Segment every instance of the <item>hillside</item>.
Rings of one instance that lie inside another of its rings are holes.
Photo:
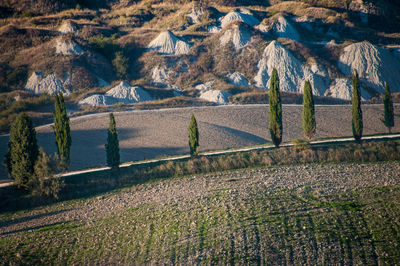
[[[139,86],[155,100],[182,96],[192,98],[194,102],[218,104],[232,103],[232,96],[241,93],[267,90],[272,68],[278,68],[282,91],[301,93],[304,80],[310,80],[315,94],[323,97],[350,100],[351,87],[348,81],[354,68],[360,72],[363,100],[379,99],[384,82],[388,83],[393,92],[400,92],[400,4],[396,1],[278,1],[187,1],[69,0],[11,1],[0,2],[0,80],[1,102],[0,126],[2,130],[6,129],[13,116],[4,111],[11,108],[27,110],[23,102],[34,101],[41,93],[53,94],[57,91],[63,91],[72,110],[88,110],[88,105],[113,105],[119,102],[125,107],[135,103],[127,99],[107,101],[104,93],[123,81],[133,87]],[[221,102],[214,92],[209,92],[207,97],[199,98],[205,91],[199,91],[198,87],[213,91],[219,90],[225,99]],[[240,77],[240,83],[232,82],[231,75]],[[36,106],[29,109],[38,113]]]
[[[380,163],[285,166],[181,177],[144,183],[83,199],[62,202],[29,210],[0,214],[0,255],[2,262],[13,264],[228,264],[234,265],[255,264],[286,264],[291,265],[342,264],[346,265],[397,264],[400,259],[398,246],[400,242],[398,218],[400,214],[400,166],[398,162]]]

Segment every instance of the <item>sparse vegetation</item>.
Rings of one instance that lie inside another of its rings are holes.
[[[0,104],[0,132],[3,133],[8,132],[13,121],[16,119],[17,115],[23,112],[31,110],[36,110],[52,103],[52,97],[45,95],[30,97],[27,98],[21,97],[17,94],[9,93],[11,94],[1,95]]]
[[[117,40],[118,35],[114,34],[109,37],[100,34],[90,38],[89,41],[89,45],[107,58],[113,64],[114,70],[118,78],[122,79],[126,79],[128,74],[129,60],[125,55],[123,50],[119,44]]]
[[[125,79],[127,78],[129,62],[126,56],[124,56],[123,52],[119,51],[115,53],[115,57],[112,61],[117,77],[118,77],[121,79]]]

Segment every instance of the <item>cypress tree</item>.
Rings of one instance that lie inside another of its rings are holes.
[[[30,118],[26,113],[21,113],[16,118],[11,126],[9,140],[9,148],[5,158],[5,163],[9,174],[14,180],[20,189],[21,188],[28,189],[28,184],[34,173],[34,167],[38,156],[39,150],[36,137],[36,132],[33,126],[32,120]]]
[[[194,157],[198,155],[199,139],[199,134],[197,124],[197,122],[194,115],[192,114],[188,130],[189,130],[189,140],[190,154],[193,158]]]
[[[387,84],[385,84],[384,104],[384,123],[387,128],[388,126],[388,130],[390,134],[391,133],[391,129],[394,125],[394,116],[393,103],[391,93],[389,88]]]
[[[357,71],[354,71],[353,77],[352,80],[353,89],[352,94],[352,129],[354,138],[356,141],[360,141],[362,137],[363,127],[362,113],[361,106],[361,97],[360,86],[359,77]]]
[[[303,94],[303,103],[302,122],[302,126],[304,135],[308,140],[312,140],[311,139],[315,133],[316,129],[315,112],[314,101],[310,82],[306,81],[304,85]]]
[[[110,117],[109,129],[108,130],[107,144],[105,144],[107,159],[107,165],[113,168],[114,169],[119,167],[120,161],[119,145],[118,134],[116,128],[116,124],[113,113],[110,113],[109,117]]]
[[[61,168],[64,170],[68,169],[70,162],[70,149],[72,142],[70,131],[69,119],[67,113],[63,96],[61,92],[55,95],[55,110],[53,114],[54,118],[54,124],[53,128],[59,157],[60,161]]]
[[[279,80],[276,68],[273,68],[270,84],[269,99],[269,126],[271,138],[275,146],[278,147],[282,140],[282,107],[279,89]]]

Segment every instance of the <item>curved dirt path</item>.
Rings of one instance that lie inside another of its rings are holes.
[[[268,120],[267,105],[229,105],[226,106],[177,108],[154,110],[139,110],[114,113],[119,134],[121,162],[156,158],[162,156],[182,155],[189,153],[187,130],[191,114],[195,114],[198,123],[200,135],[200,152],[218,150],[269,143]],[[70,171],[104,166],[106,157],[104,145],[106,141],[109,120],[108,113],[101,113],[71,118],[72,142]],[[317,132],[314,138],[340,137],[351,136],[351,105],[316,105]],[[301,124],[301,105],[283,105],[283,142],[302,137]],[[386,129],[381,121],[383,114],[383,105],[363,105],[364,135],[385,133]],[[57,151],[51,125],[44,125],[36,128],[39,145],[43,147],[50,155]],[[4,158],[7,148],[8,136],[0,136],[0,158]],[[395,109],[395,127],[392,132],[400,132],[400,108],[396,104]],[[0,165],[0,179],[7,179],[4,166]]]

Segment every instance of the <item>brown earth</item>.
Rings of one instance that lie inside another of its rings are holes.
[[[64,262],[82,264],[195,264],[199,262],[209,262],[211,257],[219,264],[228,264],[226,260],[242,265],[255,260],[262,264],[273,262],[280,265],[314,265],[318,264],[367,265],[384,264],[395,265],[399,260],[398,208],[400,178],[398,161],[382,163],[352,164],[300,165],[236,171],[169,179],[130,187],[115,192],[75,201],[58,203],[26,211],[0,214],[0,253],[7,264],[36,264],[40,262],[46,264],[60,264]],[[176,234],[171,233],[172,228],[176,228]],[[170,249],[177,250],[171,254]]]
[[[200,142],[200,151],[214,150],[259,144],[270,142],[268,127],[268,114],[266,105],[250,105],[240,106],[230,105],[232,106],[194,107],[175,109],[151,110],[143,110],[115,113],[120,143],[121,162],[145,159],[168,155],[184,154],[189,152],[187,128],[189,124],[191,113],[195,114],[199,126]],[[72,141],[70,170],[80,169],[105,165],[106,157],[104,146],[106,142],[109,119],[106,113],[71,118]],[[346,106],[316,106],[317,132],[314,138],[352,136],[351,123],[351,105]],[[283,105],[283,141],[287,142],[297,138],[302,138],[301,121],[301,113],[302,107],[297,105]],[[382,133],[388,132],[381,120],[383,116],[383,105],[363,105],[364,135]],[[51,126],[47,125],[36,128],[39,145],[49,153],[57,152]],[[0,139],[0,158],[4,158],[7,148],[8,137],[3,135]],[[395,126],[391,132],[400,132],[400,107],[395,105]],[[6,179],[5,169],[1,165],[0,174],[0,179]]]

